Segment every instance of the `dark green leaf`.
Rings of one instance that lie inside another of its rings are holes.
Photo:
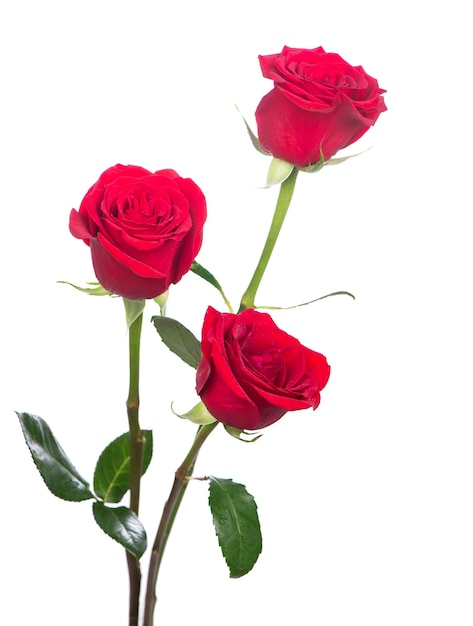
[[[111,508],[100,502],[93,502],[93,514],[96,522],[105,533],[124,547],[139,560],[144,553],[147,546],[146,532],[136,514],[126,507]]]
[[[94,473],[94,489],[97,496],[105,502],[112,503],[119,503],[130,487],[130,444],[129,433],[127,432],[114,440],[104,449],[99,458]],[[143,463],[142,474],[144,474],[150,463],[152,456],[153,447],[152,432],[150,429],[143,431]]]
[[[56,496],[66,501],[83,501],[94,497],[89,488],[89,484],[81,476],[68,458],[46,422],[38,416],[27,413],[17,413],[25,439],[36,466],[50,491]]]
[[[198,263],[194,261],[191,266],[191,271],[197,275],[205,280],[217,289],[221,295],[228,309],[232,311],[230,303],[225,295],[221,286],[217,280],[208,270]]]
[[[177,355],[185,362],[196,369],[201,359],[200,343],[197,339],[188,329],[179,322],[171,318],[160,316],[153,316],[152,321],[162,340],[169,349]]]
[[[245,486],[234,482],[230,479],[222,479],[211,476],[209,487],[209,503],[218,540],[222,553],[229,568],[231,578],[238,578],[248,573],[255,564],[262,549],[262,538],[255,500],[247,491]]]

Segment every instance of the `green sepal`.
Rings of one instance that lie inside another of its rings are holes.
[[[180,418],[189,420],[193,423],[200,425],[204,425],[212,423],[217,421],[209,412],[203,403],[204,402],[198,402],[191,410],[186,413],[182,414],[175,412],[171,405],[172,412]]]
[[[97,462],[94,474],[94,490],[97,496],[102,499],[104,503],[119,503],[130,487],[130,461],[131,457],[130,448],[130,436],[128,431],[115,439],[103,450]],[[142,476],[146,471],[152,458],[153,446],[152,430],[142,430],[143,447]]]
[[[266,187],[277,185],[283,183],[290,175],[294,169],[294,165],[281,159],[277,158],[273,158],[270,163],[266,183]]]
[[[101,502],[93,502],[93,512],[94,518],[99,527],[109,536],[125,548],[139,560],[144,553],[147,546],[147,539],[145,530],[136,514],[128,508],[123,506],[114,508],[107,506]]]
[[[146,300],[134,300],[123,298],[123,303],[124,303],[126,319],[127,327],[130,328],[131,326],[138,318],[142,313],[144,309],[146,304]]]
[[[371,149],[371,146],[360,152],[350,155],[348,155],[344,157],[338,157],[329,159],[326,163],[326,165],[337,165],[346,161],[350,159],[358,156],[365,153],[366,152]]]
[[[183,325],[179,322],[169,317],[153,316],[151,319],[164,344],[174,353],[190,366],[197,368],[201,359],[201,352],[200,343],[196,337]]]
[[[222,479],[211,476],[209,484],[209,504],[218,541],[232,578],[238,578],[248,573],[254,566],[262,549],[262,539],[256,503],[252,495],[248,493],[245,486],[230,479]]]
[[[80,287],[69,282],[65,281],[56,281],[60,284],[65,284],[71,286],[77,290],[78,290],[89,295],[100,296],[112,296],[117,297],[113,293],[106,290],[102,286],[99,282],[87,282],[86,284],[92,287]]]
[[[55,496],[64,500],[77,502],[87,500],[95,497],[89,489],[89,484],[77,471],[54,436],[49,426],[41,417],[31,414],[17,412],[26,442],[34,462],[46,485]]]
[[[221,295],[229,311],[233,313],[233,310],[230,303],[225,294],[220,284],[217,280],[208,270],[198,263],[199,262],[194,261],[191,266],[190,270],[197,275],[206,281],[217,289]]]
[[[263,149],[257,136],[254,134],[249,125],[243,116],[240,112],[237,106],[236,105],[237,110],[240,114],[245,125],[250,138],[253,145],[256,150],[262,154],[266,156],[271,156],[270,153]]]
[[[259,305],[253,308],[259,309],[272,310],[288,310],[300,307],[309,305],[313,303],[333,296],[342,295],[346,295],[350,297],[355,300],[355,296],[351,293],[346,291],[336,291],[306,302],[295,305],[284,307],[265,305]]]
[[[257,434],[253,436],[251,435],[253,434],[243,429],[242,429],[227,425],[224,425],[225,430],[232,436],[240,441],[248,443],[252,443],[258,440],[263,434]],[[250,438],[244,438],[248,436]]]
[[[300,169],[300,170],[305,172],[310,173],[316,172],[322,169],[323,167],[327,162],[326,162],[323,154],[322,147],[320,147],[320,158],[318,162],[314,164],[301,168]]]
[[[337,165],[362,154],[371,149],[369,146],[368,148],[360,152],[342,157],[331,158],[327,161],[325,161],[321,147],[320,152],[320,160],[315,164],[306,167],[300,168],[302,171],[310,173],[318,171],[325,165]]]
[[[169,289],[162,294],[154,298],[154,300],[158,305],[160,308],[160,314],[163,316],[167,315],[166,314],[166,307],[169,295]]]

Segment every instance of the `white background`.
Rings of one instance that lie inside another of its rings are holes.
[[[58,501],[46,490],[30,458],[13,410],[34,412],[46,419],[80,472],[90,480],[98,453],[113,438],[126,430],[127,340],[121,301],[88,297],[55,281],[85,282],[94,279],[88,248],[68,233],[68,214],[103,170],[119,161],[152,169],[171,168],[196,181],[207,195],[209,216],[199,261],[216,274],[236,306],[256,263],[274,207],[276,190],[261,190],[269,160],[253,151],[235,104],[254,127],[254,109],[272,84],[261,76],[257,55],[279,52],[283,46],[324,47],[363,67],[385,87],[388,110],[349,153],[372,146],[369,152],[342,165],[299,178],[288,218],[256,301],[262,304],[291,305],[343,288],[356,294],[356,302],[342,296],[274,316],[280,326],[329,358],[333,373],[318,410],[287,415],[254,444],[241,444],[218,429],[204,447],[195,471],[242,481],[258,502],[265,544],[255,570],[240,580],[230,580],[213,532],[204,482],[190,484],[163,562],[156,621],[160,624],[249,625],[279,623],[325,626],[472,625],[473,518],[471,272],[471,52],[465,3],[377,2],[210,2],[105,1],[57,2],[5,2],[0,14],[1,82],[2,321],[1,452],[2,622],[10,626],[39,625],[126,624],[127,580],[124,552],[96,527],[88,503],[74,504]],[[190,445],[195,427],[171,415],[170,402],[182,413],[195,403],[193,371],[165,350],[148,320],[155,311],[148,305],[143,332],[142,426],[155,430],[155,460],[143,483],[142,519],[152,538],[175,471]],[[172,289],[168,312],[198,334],[207,304],[224,309],[217,293],[192,274]]]

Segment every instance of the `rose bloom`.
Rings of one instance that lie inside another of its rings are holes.
[[[206,200],[200,188],[190,179],[181,177],[173,170],[161,170],[153,173],[141,167],[130,165],[126,166],[118,164],[106,170],[84,196],[78,212],[74,208],[70,215],[70,232],[90,246],[93,266],[97,279],[106,290],[129,299],[142,299],[153,298],[165,292],[171,284],[176,284],[189,269],[201,247],[206,213]]]
[[[322,47],[311,49],[298,49],[285,46],[280,54],[258,56],[263,76],[274,81],[274,88],[261,101],[256,110],[256,119],[260,144],[267,152],[300,168],[315,164],[320,160],[322,151],[324,160],[328,160],[339,150],[348,146],[357,140],[371,127],[386,108],[382,94],[386,91],[379,88],[377,80],[368,75],[361,66],[351,66],[336,53],[326,53]]]
[[[325,386],[329,378],[330,368],[324,356],[303,346],[298,340],[278,328],[269,314],[247,309],[240,314],[220,313],[210,306],[205,315],[202,332],[202,359],[197,369],[196,390],[205,406],[217,420],[227,425],[246,430],[263,429],[278,420],[288,411],[318,407],[320,400],[320,392]]]

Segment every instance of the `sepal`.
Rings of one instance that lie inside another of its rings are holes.
[[[146,304],[146,300],[134,300],[123,298],[123,301],[125,309],[127,327],[130,328],[132,324],[136,321],[143,311]]]
[[[266,305],[258,305],[255,309],[276,310],[287,310],[294,309],[299,307],[306,306],[321,300],[334,296],[341,295],[345,295],[350,297],[355,300],[355,296],[351,293],[346,291],[336,291],[319,297],[312,300],[295,305],[285,307]]]
[[[360,152],[342,157],[333,157],[326,161],[323,154],[322,149],[320,149],[320,159],[317,163],[299,169],[305,172],[310,173],[319,171],[325,165],[337,165],[342,163],[350,159],[360,155],[370,149],[370,147]]]
[[[243,429],[224,424],[224,429],[232,436],[240,441],[248,443],[252,443],[258,440],[263,434],[257,434],[253,436],[251,435],[253,434]]]
[[[262,154],[266,156],[271,156],[271,154],[262,148],[259,139],[253,132],[251,128],[239,110],[238,107],[236,107],[241,116],[246,128],[252,143],[255,149]]]
[[[316,172],[322,169],[323,167],[326,163],[322,149],[322,147],[320,147],[320,158],[318,162],[314,164],[301,168],[300,169],[305,172],[310,173]]]
[[[294,169],[294,165],[281,159],[277,158],[273,158],[270,163],[266,183],[266,187],[269,187],[283,183],[290,175]]]
[[[166,307],[169,296],[169,289],[162,294],[154,298],[154,300],[158,305],[160,308],[160,314],[163,316],[167,315],[166,314]]]
[[[102,286],[99,282],[87,282],[86,284],[91,286],[89,287],[80,287],[69,282],[65,281],[56,281],[60,284],[65,284],[71,286],[77,290],[78,290],[89,295],[102,296],[109,295],[107,296],[117,297],[116,295],[106,290]]]
[[[175,412],[171,405],[171,409],[175,415],[182,419],[186,419],[197,425],[204,425],[213,423],[217,421],[209,412],[208,410],[202,402],[198,402],[191,410],[186,413],[182,414]]]
[[[371,146],[360,152],[342,157],[333,157],[326,162],[327,165],[336,165],[344,162],[352,158],[359,156],[364,153],[371,149]]]

